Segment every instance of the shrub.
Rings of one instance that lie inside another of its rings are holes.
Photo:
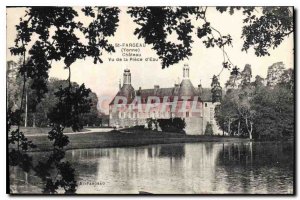
[[[133,127],[133,129],[138,130],[144,130],[144,125],[137,125]]]
[[[146,120],[147,126],[148,124],[148,129],[153,130],[154,127],[154,130],[157,130],[158,126],[158,123],[156,119],[149,118]]]
[[[163,131],[170,132],[185,133],[183,129],[186,127],[186,124],[184,119],[178,118],[175,118],[171,119],[158,119],[157,121],[162,130]]]
[[[206,126],[205,133],[203,134],[208,135],[213,135],[213,133],[212,124],[208,122]]]

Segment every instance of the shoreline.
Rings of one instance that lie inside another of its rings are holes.
[[[68,135],[70,143],[66,146],[65,150],[79,149],[102,148],[111,148],[132,147],[161,144],[187,143],[210,142],[246,142],[250,140],[248,138],[244,138],[225,136],[217,136],[195,135],[187,135],[175,133],[158,132],[150,131],[121,132],[117,131],[111,132],[101,132],[81,133]],[[24,135],[36,145],[37,147],[28,151],[29,152],[35,152],[52,151],[52,142],[48,139],[48,135],[42,136]]]

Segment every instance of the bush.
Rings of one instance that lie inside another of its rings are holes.
[[[203,134],[208,135],[213,135],[213,133],[212,124],[211,124],[208,122],[206,126],[205,133]]]
[[[178,118],[175,118],[171,119],[158,119],[157,121],[162,130],[163,131],[170,132],[185,133],[183,129],[186,127],[186,124],[184,119]]]
[[[137,126],[133,126],[132,129],[139,130],[144,130],[144,128],[145,130],[144,125],[135,125]]]
[[[148,118],[146,121],[148,128],[148,129],[153,130],[157,130],[158,128],[158,123],[156,119]]]

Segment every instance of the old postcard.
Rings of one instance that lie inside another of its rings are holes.
[[[196,6],[124,7],[30,7],[7,7],[7,73],[6,82],[7,126],[7,193],[14,194],[218,194],[295,194],[295,134],[294,7],[220,7]]]

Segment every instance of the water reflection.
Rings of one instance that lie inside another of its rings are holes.
[[[293,156],[294,152],[292,143],[257,143],[248,142],[244,143],[205,143],[183,144],[154,145],[142,147],[126,148],[93,149],[73,150],[68,151],[65,158],[72,162],[76,170],[79,185],[77,193],[138,193],[138,191],[146,191],[156,193],[244,193],[291,193],[293,188]],[[22,192],[40,192],[39,187],[32,183],[34,177],[32,174],[26,175],[15,168],[11,173],[12,180],[17,191]],[[15,180],[20,180],[25,181],[21,184]],[[26,180],[30,184],[24,184]]]

